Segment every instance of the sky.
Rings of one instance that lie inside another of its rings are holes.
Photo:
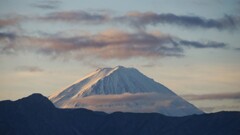
[[[240,35],[240,0],[130,0],[115,1],[111,0],[28,0],[22,1],[18,0],[0,0],[0,100],[15,100],[29,95],[33,93],[41,93],[46,96],[50,95],[100,67],[113,67],[120,65],[127,67],[134,67],[147,76],[164,85],[194,105],[206,112],[227,111],[240,111]]]

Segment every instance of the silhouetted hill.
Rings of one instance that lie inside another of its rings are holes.
[[[194,115],[182,117],[169,117],[156,113],[123,113],[119,112],[108,114],[101,112],[95,112],[84,109],[58,109],[45,97],[40,94],[34,94],[30,96],[16,101],[0,101],[0,135],[76,135],[239,135],[240,131],[240,112],[221,112],[209,114]]]

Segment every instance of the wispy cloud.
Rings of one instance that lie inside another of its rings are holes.
[[[180,99],[175,96],[171,96],[157,93],[137,93],[133,94],[129,93],[123,93],[125,94],[107,95],[95,95],[82,98],[77,98],[79,99],[68,101],[70,102],[65,102],[62,107],[64,108],[64,104],[68,107],[82,107],[87,108],[93,110],[109,112],[123,111],[126,112],[160,112],[164,114],[173,115],[177,115],[181,116],[186,114],[184,114],[180,113],[176,114],[174,112],[179,109],[184,110],[188,110],[188,106],[183,105],[185,106],[180,105],[176,106],[177,103],[181,102],[181,103],[186,101]],[[61,105],[60,101],[59,104],[57,102],[56,105]]]
[[[214,103],[212,106],[208,107],[198,107],[205,112],[217,112],[225,110],[232,111],[240,111],[240,105],[236,103],[237,104],[224,105],[216,106]]]
[[[189,47],[198,49],[207,48],[225,48],[226,44],[222,43],[214,42],[210,41],[206,43],[199,42],[195,41],[189,41],[185,40],[169,35],[158,32],[143,32],[131,33],[118,30],[114,29],[110,29],[96,34],[90,34],[68,37],[69,36],[50,35],[46,37],[19,36],[7,42],[9,44],[13,44],[10,49],[16,50],[16,51],[25,49],[34,50],[41,53],[58,57],[63,56],[70,55],[76,58],[80,58],[84,57],[84,54],[88,54],[88,56],[98,57],[104,59],[112,59],[116,58],[119,59],[123,59],[133,57],[161,57],[172,56],[179,57],[184,55],[184,50]],[[8,38],[12,35],[1,34],[7,38]]]
[[[20,16],[18,17],[4,18],[1,19],[0,17],[0,28],[11,26],[18,24],[20,21],[21,17]]]
[[[124,15],[115,15],[107,11],[101,12],[92,11],[74,10],[71,11],[56,11],[48,13],[44,15],[39,16],[15,15],[15,18],[0,19],[0,27],[7,26],[15,24],[19,22],[19,20],[26,21],[30,21],[32,20],[37,21],[50,22],[73,23],[78,24],[80,23],[92,25],[99,24],[124,25],[142,30],[143,29],[150,25],[152,26],[156,26],[160,24],[164,24],[180,26],[187,28],[202,28],[207,29],[230,30],[234,30],[240,27],[240,16],[225,15],[221,18],[206,18],[198,16],[178,15],[170,13],[143,12],[130,12]],[[47,1],[45,2],[38,2],[31,5],[40,8],[45,8],[52,9],[56,8],[59,3],[58,1]]]
[[[222,48],[226,47],[226,44],[224,43],[212,41],[206,43],[202,43],[194,41],[181,40],[180,43],[181,44],[185,46],[199,48]]]
[[[92,13],[84,11],[60,11],[56,12],[52,12],[44,16],[43,16],[36,18],[45,21],[57,21],[71,23],[84,23],[88,24],[102,23],[106,23],[108,21],[109,17],[107,14],[97,13]]]
[[[237,92],[233,93],[222,93],[212,94],[196,95],[182,95],[185,99],[190,100],[212,100],[227,99],[236,99],[240,100],[240,92]]]
[[[17,71],[30,72],[43,72],[44,70],[39,67],[35,66],[20,66],[16,68]]]
[[[42,9],[55,9],[59,8],[59,7],[61,3],[60,1],[56,0],[41,0],[43,1],[38,1],[34,3],[31,4],[32,7],[34,7]]]
[[[13,40],[18,36],[14,33],[10,32],[0,32],[0,40],[4,39]]]
[[[9,32],[0,32],[0,53],[9,54],[16,45],[16,42],[15,42],[18,37],[15,33]]]
[[[233,48],[235,49],[233,50],[240,51],[240,47],[236,48]]]
[[[196,16],[178,15],[170,13],[162,14],[160,14],[152,12],[132,12],[120,17],[118,17],[114,18],[118,21],[130,24],[132,26],[139,28],[143,28],[148,25],[166,24],[183,26],[187,28],[199,27],[200,28],[214,28],[220,30],[229,29],[233,29],[239,27],[240,23],[240,18],[239,16],[235,16],[225,15],[224,17],[216,19],[207,19],[202,17]]]
[[[56,34],[51,35],[47,34],[38,36],[29,36],[25,33],[17,34],[9,32],[0,32],[0,40],[1,44],[0,49],[1,53],[8,52],[17,52],[21,50],[35,51],[39,53],[56,57],[68,57],[76,59],[80,59],[87,56],[84,55],[106,59],[124,59],[132,57],[166,57],[171,56],[180,57],[184,56],[184,51],[188,48],[202,49],[205,48],[212,48],[216,49],[220,48],[224,48],[228,45],[222,42],[208,41],[203,42],[187,40],[177,37],[159,32],[147,32],[147,30],[132,32],[128,32],[112,29],[94,34],[85,34],[68,36],[63,34],[62,35]],[[206,19],[194,16],[179,16],[172,14],[159,14],[151,12],[147,12],[143,13],[139,12],[132,12],[122,16],[113,16],[113,14],[106,12],[101,12],[73,11],[54,11],[56,12],[51,12],[45,15],[32,17],[21,15],[3,19],[0,20],[0,27],[3,27],[17,24],[21,22],[33,20],[37,21],[56,22],[93,24],[112,23],[122,23],[141,28],[147,25],[156,25],[160,23],[166,23],[187,26],[210,28],[224,29],[225,28],[236,27],[238,22],[234,18],[228,17],[223,17],[226,19]],[[52,1],[53,4],[56,1]],[[224,21],[218,21],[220,20],[226,20]]]
[[[148,68],[151,67],[149,68],[154,67],[158,65],[155,63],[149,63],[141,65],[143,67]]]
[[[97,12],[79,11],[59,11],[55,12],[52,12],[44,16],[37,18],[46,21],[56,21],[68,23],[70,22],[73,23],[85,23],[87,24],[98,23],[105,24],[103,23],[119,24],[119,23],[123,24],[128,25],[135,28],[142,29],[149,25],[155,26],[159,24],[164,24],[182,26],[186,28],[201,28],[208,29],[229,30],[233,30],[239,27],[240,25],[240,16],[236,16],[226,15],[221,18],[209,18],[209,19],[202,17],[198,16],[178,15],[170,13],[166,13],[144,12],[130,12],[124,15],[113,16],[111,13],[102,12],[96,13]]]

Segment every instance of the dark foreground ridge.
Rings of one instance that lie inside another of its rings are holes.
[[[221,112],[209,114],[194,115],[182,117],[169,117],[155,113],[123,113],[119,112],[108,114],[101,112],[95,112],[84,109],[58,109],[45,97],[40,94],[34,94],[30,96],[16,101],[0,101],[0,135],[76,135],[239,135],[240,131],[240,112]]]

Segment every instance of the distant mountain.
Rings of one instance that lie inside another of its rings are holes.
[[[107,114],[102,112],[95,112],[84,109],[61,109],[55,108],[53,104],[45,97],[39,94],[34,94],[30,96],[16,101],[0,101],[0,135],[239,135],[240,131],[240,112],[221,112],[209,114],[204,114],[179,117],[170,117],[155,113],[126,113],[116,112],[111,114]]]
[[[199,114],[203,113],[203,112],[182,98],[180,97],[163,85],[144,75],[134,68],[126,68],[122,66],[118,66],[113,68],[104,68],[98,69],[82,78],[71,85],[50,96],[49,98],[57,107],[62,108],[84,108],[97,111],[112,112],[120,111],[125,112],[156,112],[171,116],[184,116],[194,114]]]

